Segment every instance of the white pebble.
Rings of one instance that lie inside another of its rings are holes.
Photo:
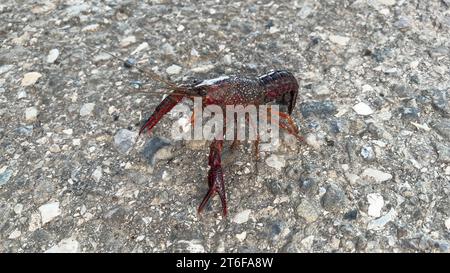
[[[37,80],[43,75],[37,72],[30,72],[25,74],[24,75],[22,79],[21,84],[21,85],[25,87],[25,86],[29,86],[34,84],[38,81]]]
[[[213,69],[214,67],[214,65],[210,64],[209,65],[205,65],[197,67],[191,69],[192,72],[199,73],[204,73],[209,71]]]
[[[363,102],[361,102],[353,106],[353,109],[357,114],[362,115],[364,116],[373,114],[374,112],[370,107],[370,106]]]
[[[336,35],[330,35],[329,37],[330,41],[341,46],[343,46],[347,45],[350,40],[350,38],[348,37]]]
[[[21,214],[23,209],[23,205],[19,203],[15,205],[14,208],[14,212],[18,215],[20,215]]]
[[[132,55],[133,55],[143,50],[148,48],[149,46],[150,45],[146,42],[141,43],[131,54]]]
[[[87,116],[91,115],[95,107],[95,103],[87,103],[83,105],[80,110],[80,115],[83,116]]]
[[[120,41],[120,47],[127,47],[132,44],[136,42],[136,37],[134,36],[129,36],[125,38]]]
[[[25,117],[26,121],[31,122],[35,121],[39,113],[36,107],[28,107],[30,108],[26,108],[25,113]]]
[[[186,28],[182,25],[179,25],[177,29],[178,32],[180,32],[184,30]]]
[[[49,63],[54,63],[58,57],[59,55],[59,50],[55,48],[50,50],[48,55],[47,56],[46,62]]]
[[[67,238],[62,240],[58,243],[58,244],[52,247],[45,251],[45,253],[75,253],[79,252],[79,242],[72,238]]]
[[[66,129],[62,131],[64,134],[68,135],[72,135],[73,133],[73,129],[69,128],[70,129]]]
[[[381,211],[384,205],[384,200],[382,195],[378,193],[370,193],[372,194],[368,194],[367,197],[369,205],[368,210],[368,215],[374,217],[380,217],[381,215]]]
[[[245,239],[247,235],[246,231],[243,232],[239,234],[236,234],[236,238],[241,242],[243,242]]]
[[[227,65],[231,65],[232,63],[232,56],[230,54],[226,54],[223,58],[223,62]]]
[[[450,231],[450,217],[445,220],[445,225],[448,231]]]
[[[388,173],[383,172],[375,169],[370,168],[366,168],[361,175],[361,177],[369,177],[375,179],[376,182],[383,182],[392,179],[392,175]]]
[[[373,220],[368,223],[368,229],[376,230],[380,230],[383,229],[386,224],[393,220],[396,216],[397,215],[395,210],[392,208],[390,211],[383,216]]]
[[[99,165],[92,174],[92,178],[97,182],[99,182],[102,176],[102,169]]]
[[[18,93],[17,97],[18,99],[22,99],[27,97],[27,92],[26,94],[25,90],[20,90]]]
[[[246,223],[249,219],[249,218],[251,211],[252,210],[249,209],[242,211],[235,215],[233,219],[231,220],[235,223],[239,224]]]
[[[283,157],[272,154],[266,160],[266,164],[271,167],[276,169],[279,171],[280,171],[284,168],[285,164],[285,161]]]
[[[39,209],[41,215],[42,223],[43,224],[44,224],[51,221],[53,219],[61,214],[61,211],[59,207],[59,202],[53,202],[40,206]]]
[[[391,6],[396,4],[396,0],[376,0],[377,3],[382,5]]]
[[[173,65],[169,66],[166,70],[166,72],[170,75],[175,75],[180,73],[182,68],[180,66],[176,65]]]
[[[21,236],[21,231],[17,229],[16,229],[9,235],[8,239],[15,239]]]

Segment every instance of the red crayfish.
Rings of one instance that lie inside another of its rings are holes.
[[[201,97],[203,106],[216,105],[224,109],[228,105],[247,105],[252,104],[256,106],[273,103],[285,106],[287,111],[279,111],[275,114],[279,116],[280,120],[279,127],[283,128],[300,140],[303,139],[297,134],[299,130],[290,116],[295,106],[299,85],[293,74],[285,70],[277,70],[258,77],[227,76],[195,82],[190,84],[177,85],[160,77],[153,72],[140,68],[136,68],[140,71],[144,73],[152,79],[165,84],[171,91],[156,108],[152,114],[141,128],[139,134],[150,131],[161,119],[166,114],[184,98],[192,99],[195,97]],[[223,139],[214,139],[210,145],[209,162],[208,183],[209,189],[198,208],[199,213],[203,210],[208,201],[217,193],[219,195],[222,205],[223,215],[227,216],[227,200],[224,181],[224,174],[222,166],[222,159]],[[110,53],[108,53],[117,59],[124,61]],[[129,67],[130,65],[125,60],[125,65]]]

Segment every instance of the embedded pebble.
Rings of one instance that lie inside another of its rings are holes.
[[[121,129],[119,130],[118,130],[114,137],[114,144],[116,148],[120,153],[125,154],[129,152],[133,146],[136,140],[136,138],[138,134],[135,132],[131,131],[127,129]]]
[[[412,24],[411,21],[411,19],[405,16],[400,16],[398,20],[394,24],[395,27],[403,31],[404,31],[410,28]]]
[[[392,175],[388,173],[378,170],[371,168],[367,168],[362,172],[360,176],[363,177],[368,177],[372,178],[377,182],[383,182],[392,179]]]
[[[233,217],[232,222],[239,224],[241,224],[246,223],[249,219],[249,218],[251,211],[250,209],[247,209],[238,213]]]
[[[241,242],[242,242],[246,239],[247,233],[245,230],[244,232],[237,234],[236,233],[236,238]]]
[[[324,118],[328,116],[330,116],[336,113],[336,107],[333,103],[332,101],[311,101],[309,102],[304,102],[300,104],[300,113],[301,111],[303,117],[306,118],[313,116],[318,116],[316,117]]]
[[[297,215],[303,218],[307,223],[311,223],[315,221],[319,218],[319,212],[317,207],[309,201],[307,199],[303,199],[296,209]]]
[[[80,251],[80,249],[79,242],[73,238],[67,238],[62,240],[58,243],[58,244],[52,247],[45,251],[45,253],[76,253]]]
[[[28,107],[30,108],[26,108],[25,113],[25,118],[27,122],[31,122],[35,121],[39,113],[39,112],[36,107]]]
[[[448,231],[450,231],[450,217],[445,220],[445,225]]]
[[[162,159],[167,159],[171,157],[170,146],[171,145],[169,141],[165,139],[158,137],[153,137],[148,140],[147,140],[142,152],[143,156],[148,162],[150,165],[154,166],[156,162],[157,159],[161,160]]]
[[[182,251],[184,252],[193,253],[203,253],[206,251],[201,243],[201,241],[195,239],[190,241],[184,240],[180,240],[176,243],[186,245],[186,251]]]
[[[209,65],[205,65],[197,67],[191,69],[192,72],[199,73],[205,73],[213,69],[214,69],[214,65],[210,64]]]
[[[48,56],[47,54],[46,62],[49,63],[54,63],[58,57],[59,55],[60,54],[58,49],[55,48],[50,50]]]
[[[8,239],[16,239],[20,237],[21,235],[21,231],[17,229],[15,229],[8,237]]]
[[[369,204],[368,211],[368,215],[374,217],[379,217],[381,216],[381,212],[384,205],[384,200],[382,195],[378,193],[372,193],[367,195],[367,199]]]
[[[59,207],[59,202],[53,202],[40,206],[39,209],[41,215],[42,223],[43,224],[45,224],[61,214],[61,211]]]
[[[94,56],[93,61],[94,63],[95,61],[95,63],[109,60],[113,58],[111,55],[105,52],[102,52]]]
[[[22,86],[27,87],[25,86],[30,86],[36,83],[41,76],[42,78],[42,74],[37,72],[28,72],[30,73],[26,73],[23,77],[21,83]]]
[[[144,42],[140,44],[131,54],[132,55],[136,55],[134,54],[138,53],[143,50],[147,49],[149,46],[150,45],[146,42]]]
[[[375,153],[372,147],[373,146],[368,145],[364,145],[361,149],[361,155],[364,159],[369,161],[374,159],[375,157]]]
[[[4,185],[8,182],[12,175],[12,171],[8,169],[5,167],[4,167],[0,169],[0,186]]]
[[[446,116],[450,116],[450,98],[448,94],[447,90],[436,90],[433,92],[432,99],[432,103],[435,109],[436,109],[440,111]]]
[[[92,174],[92,178],[97,182],[99,182],[102,177],[103,172],[102,171],[102,167],[98,166]]]
[[[125,48],[123,47],[128,47],[130,45],[135,43],[136,41],[136,37],[134,36],[129,36],[125,38],[120,41],[120,47]]]
[[[353,106],[353,109],[357,114],[362,115],[364,116],[373,114],[374,112],[371,108],[370,106],[363,102],[361,102]]]
[[[345,195],[344,191],[337,185],[335,184],[331,184],[327,186],[325,194],[323,195],[321,199],[321,203],[322,207],[326,210],[332,211],[333,210],[338,210],[344,205],[345,199]]]
[[[88,25],[84,27],[83,27],[81,31],[84,32],[94,32],[98,30],[100,26],[99,24],[92,24]]]
[[[368,224],[368,229],[375,230],[380,230],[384,228],[384,226],[395,218],[397,214],[395,210],[392,208],[389,212],[385,214],[385,215],[378,218],[370,221]]]
[[[224,64],[229,65],[233,64],[232,63],[232,56],[230,54],[226,54],[223,58],[223,60]]]
[[[448,140],[450,140],[450,119],[441,119],[441,120],[433,125],[432,126],[439,134]]]
[[[92,114],[95,107],[95,103],[85,103],[85,105],[84,103],[80,109],[80,115],[83,116],[88,116]]]
[[[375,2],[378,2],[376,3],[384,5],[388,6],[391,6],[396,4],[396,0],[375,0]]]
[[[175,75],[180,73],[182,69],[183,68],[177,65],[172,65],[170,66],[166,69],[166,72],[170,75]]]
[[[20,90],[18,93],[17,97],[18,99],[22,99],[27,97],[27,94],[25,90]]]
[[[24,205],[19,203],[15,205],[13,209],[16,214],[19,215],[21,214],[24,206],[22,206]]]
[[[330,41],[338,45],[343,46],[347,45],[350,40],[350,38],[348,37],[337,35],[330,35],[329,37]]]
[[[450,163],[450,145],[443,144],[438,142],[436,142],[435,145],[436,150],[438,154],[438,160],[441,162],[446,163]]]
[[[267,165],[280,171],[284,168],[285,164],[285,161],[283,157],[272,154],[265,161]]]

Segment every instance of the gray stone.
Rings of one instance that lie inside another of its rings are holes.
[[[303,199],[296,209],[297,215],[303,218],[307,223],[311,223],[316,221],[319,217],[320,216],[319,211],[316,205],[306,199]]]
[[[316,194],[318,189],[318,184],[315,179],[309,176],[301,176],[299,180],[300,191],[308,196],[312,196]]]
[[[156,159],[166,159],[170,158],[171,153],[170,152],[170,147],[171,145],[169,141],[165,139],[158,137],[153,137],[148,140],[147,141],[145,145],[142,153],[144,158],[148,161],[148,163],[154,166],[156,162]]]
[[[435,109],[439,110],[442,114],[446,116],[450,116],[450,104],[449,100],[450,100],[447,90],[434,90],[432,96],[432,103],[435,108]]]
[[[4,185],[8,182],[12,175],[12,171],[8,169],[5,168],[2,172],[0,169],[0,186]]]
[[[126,129],[119,129],[115,135],[114,139],[114,143],[117,150],[121,153],[125,154],[129,152],[134,144],[138,135],[137,133]]]
[[[450,119],[441,119],[432,126],[438,133],[448,140],[450,140]]]
[[[345,202],[345,194],[343,190],[338,186],[335,184],[331,184],[327,186],[325,194],[322,196],[321,200],[321,204],[323,208],[330,211],[339,210],[341,209]]]
[[[403,31],[405,31],[411,28],[412,22],[411,24],[411,19],[405,16],[400,16],[399,18],[394,24],[395,27]]]
[[[330,116],[336,113],[336,106],[330,101],[311,101],[309,102],[305,102],[300,104],[300,110],[304,118],[309,118],[307,117],[315,116],[323,118]]]
[[[360,153],[364,160],[371,161],[375,159],[375,153],[372,146],[368,145],[364,145],[361,149],[361,151]]]
[[[450,163],[450,145],[447,145],[437,142],[435,143],[435,147],[439,156],[438,158],[440,162],[446,163]]]
[[[95,103],[84,103],[80,109],[80,116],[87,116],[92,115],[92,113],[95,107]]]

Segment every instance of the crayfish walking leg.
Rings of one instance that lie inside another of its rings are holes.
[[[223,215],[226,216],[227,214],[227,204],[225,188],[223,176],[223,170],[221,164],[221,157],[223,145],[223,140],[214,139],[210,146],[209,164],[210,168],[208,174],[208,183],[209,189],[198,209],[199,214],[203,210],[209,199],[215,195],[215,193],[218,193],[222,203]]]

